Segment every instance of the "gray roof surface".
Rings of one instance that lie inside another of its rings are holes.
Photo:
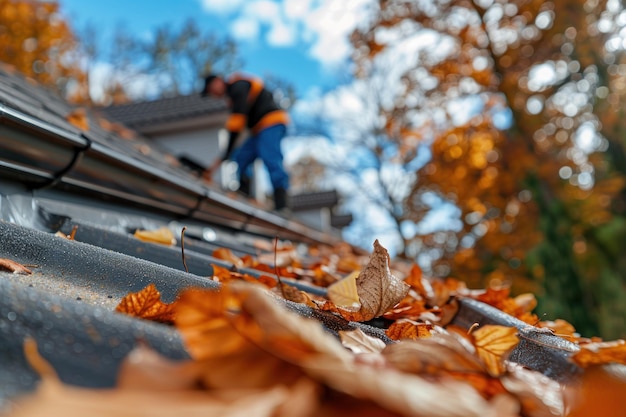
[[[121,123],[133,128],[159,123],[183,120],[223,112],[227,110],[227,106],[225,101],[221,99],[209,98],[202,97],[198,94],[180,96],[166,98],[150,101],[146,101],[106,107],[101,109],[106,116]]]
[[[289,206],[294,211],[316,209],[326,207],[332,207],[338,203],[339,199],[338,192],[335,190],[326,191],[312,192],[293,195],[289,196]]]
[[[36,122],[43,122],[50,125],[43,129],[56,128],[61,133],[70,137],[83,138],[111,149],[174,175],[187,177],[177,159],[166,152],[152,141],[145,138],[133,131],[115,125],[95,111],[71,105],[63,99],[48,89],[38,84],[35,80],[25,77],[5,65],[0,65],[0,104],[34,118]],[[67,117],[78,109],[85,111],[89,121],[89,129],[84,131],[69,122]]]

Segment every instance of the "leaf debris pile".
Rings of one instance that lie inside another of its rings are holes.
[[[539,323],[581,346],[571,360],[587,370],[581,379],[565,385],[506,360],[510,352],[519,344],[518,329],[490,324],[465,330],[449,323],[456,312],[455,298],[470,297],[488,303],[527,322],[538,322],[532,312],[535,300],[530,294],[511,298],[507,289],[470,290],[455,280],[432,281],[422,276],[416,264],[402,270],[391,267],[387,251],[376,241],[372,255],[365,259],[355,256],[323,259],[326,254],[318,253],[318,262],[304,266],[289,248],[273,267],[251,258],[242,260],[225,249],[215,254],[237,266],[231,270],[213,264],[213,279],[223,283],[220,290],[185,289],[172,304],[163,303],[154,284],[124,297],[116,311],[175,325],[193,359],[177,363],[164,358],[146,346],[140,346],[130,353],[121,367],[116,389],[96,390],[64,385],[31,345],[25,347],[30,362],[42,375],[42,383],[35,394],[18,403],[13,416],[89,415],[93,416],[169,414],[214,416],[337,416],[354,415],[377,416],[580,416],[604,394],[594,389],[599,381],[609,390],[626,392],[625,380],[597,371],[608,362],[626,364],[626,344],[622,341],[606,342],[578,337],[571,325],[561,321]],[[261,274],[257,277],[236,271],[243,266],[269,272],[273,269],[288,277],[328,287],[328,298],[295,290],[290,299],[301,293],[301,301],[310,307],[354,321],[366,321],[379,317],[391,322],[385,333],[398,342],[387,344],[358,330],[340,333],[339,339],[327,332],[318,321],[298,315],[284,308],[277,299],[284,295],[273,276]],[[616,398],[602,401],[603,415],[615,415]]]

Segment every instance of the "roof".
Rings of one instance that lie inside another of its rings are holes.
[[[124,295],[155,282],[165,302],[170,302],[185,287],[215,288],[219,285],[206,277],[213,274],[213,265],[235,268],[232,263],[212,257],[215,247],[228,247],[238,254],[256,253],[255,241],[262,238],[267,246],[277,234],[293,239],[299,245],[344,243],[338,239],[250,205],[246,202],[213,189],[184,170],[166,154],[139,136],[117,128],[88,113],[88,129],[82,129],[69,122],[76,109],[31,81],[0,67],[0,241],[0,256],[31,267],[34,272],[23,275],[0,270],[0,410],[13,399],[35,388],[38,378],[24,356],[24,343],[27,338],[34,338],[41,354],[54,368],[63,382],[84,387],[113,387],[122,360],[138,343],[146,343],[164,356],[173,359],[189,358],[181,337],[174,328],[118,314],[113,309]],[[566,360],[572,344],[551,334],[527,332],[510,359],[557,379],[575,373],[574,365]],[[453,322],[468,329],[473,323],[497,323],[518,327],[521,331],[530,326],[478,301],[462,300]],[[357,328],[390,344],[380,324],[348,322],[329,313],[284,300],[287,308],[303,316],[318,320],[330,333]],[[133,229],[164,225],[182,235],[182,224],[189,228],[184,253],[182,246],[162,246],[132,238]],[[326,290],[305,282],[298,283],[283,278],[289,285],[319,294]],[[76,231],[74,241],[57,236],[55,232],[66,234]],[[278,278],[270,273],[241,270],[253,274]]]
[[[200,117],[228,111],[225,100],[207,97],[202,97],[198,94],[192,94],[148,101],[117,105],[102,108],[101,111],[109,118],[132,128],[139,129],[145,126]]]
[[[311,192],[306,193],[296,194],[289,196],[289,207],[294,211],[317,209],[327,207],[329,208],[335,206],[339,201],[339,197],[336,190],[331,190],[327,191]]]

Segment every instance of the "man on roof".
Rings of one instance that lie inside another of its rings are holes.
[[[214,74],[209,74],[205,79],[202,95],[220,98],[228,98],[231,109],[231,113],[225,126],[229,133],[229,139],[227,148],[224,154],[210,165],[204,173],[205,178],[210,178],[212,174],[224,160],[231,160],[237,163],[240,186],[239,191],[249,195],[250,191],[250,177],[249,172],[252,164],[258,157],[262,160],[268,170],[274,193],[274,203],[276,211],[287,207],[287,192],[289,185],[289,178],[283,166],[283,156],[281,148],[281,142],[286,133],[286,127],[289,122],[289,118],[287,112],[279,107],[274,100],[272,92],[266,89],[261,79],[236,74],[227,78]],[[235,149],[235,143],[239,135],[245,128],[249,129],[250,135],[241,146]]]

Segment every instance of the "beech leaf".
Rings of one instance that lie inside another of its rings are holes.
[[[472,334],[477,353],[486,366],[489,373],[493,376],[500,376],[505,370],[503,362],[507,355],[519,342],[517,335],[518,329],[511,327],[496,325],[484,325],[473,332]]]

